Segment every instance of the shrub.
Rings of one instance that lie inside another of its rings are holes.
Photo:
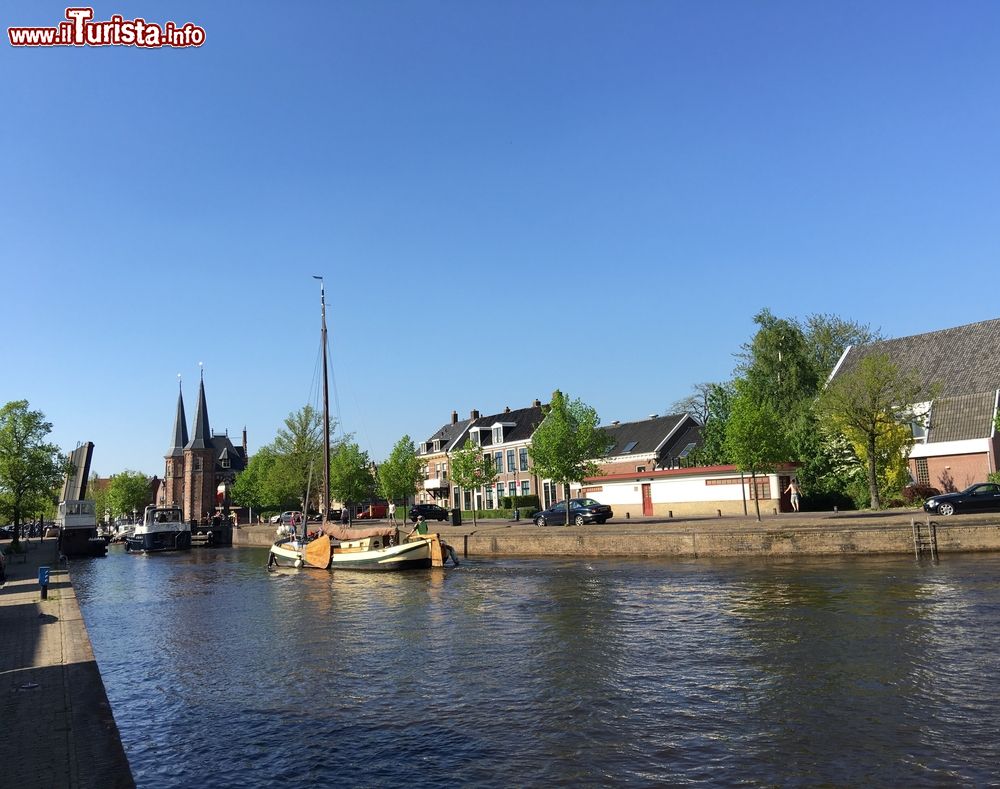
[[[902,499],[905,505],[910,506],[921,505],[923,501],[932,496],[941,494],[940,490],[932,486],[915,484],[906,486],[902,492]]]
[[[522,511],[533,506],[537,512],[540,508],[540,504],[539,497],[534,494],[529,495],[505,496],[501,498],[500,503],[501,508],[512,510],[515,507],[519,507]]]

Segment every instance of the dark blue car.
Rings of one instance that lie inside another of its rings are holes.
[[[598,523],[602,524],[613,517],[613,512],[610,506],[601,504],[595,500],[590,498],[569,499],[569,522],[579,526],[588,523]],[[544,526],[550,524],[561,525],[566,523],[566,510],[567,502],[563,501],[546,510],[541,511],[534,516],[534,523],[538,526]]]
[[[960,492],[930,496],[923,505],[924,510],[930,513],[948,516],[958,513],[969,513],[991,511],[1000,511],[1000,485],[993,483],[977,483]]]

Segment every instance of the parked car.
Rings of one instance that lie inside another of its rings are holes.
[[[408,518],[415,523],[421,514],[425,520],[431,520],[444,521],[448,519],[449,515],[448,510],[433,504],[416,504],[410,508]]]
[[[590,498],[569,499],[569,506],[570,522],[580,526],[586,523],[597,523],[602,524],[613,517],[613,512],[610,506],[601,504],[595,500]],[[550,524],[564,524],[566,520],[566,510],[567,502],[563,501],[556,504],[550,508],[537,513],[534,517],[534,523],[538,526],[544,526]]]
[[[285,511],[279,515],[270,517],[270,523],[279,523],[283,525],[290,525],[294,516],[296,523],[302,523],[303,520],[302,511]]]
[[[960,492],[937,495],[928,498],[923,505],[924,510],[929,513],[947,516],[960,512],[967,513],[990,511],[1000,511],[1000,485],[993,483],[976,483]]]

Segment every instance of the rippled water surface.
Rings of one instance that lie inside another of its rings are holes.
[[[792,561],[514,560],[465,561],[456,569],[378,575],[313,571],[265,572],[265,549],[198,549],[180,555],[135,556],[114,549],[107,558],[73,563],[74,583],[134,775],[140,787],[386,786],[815,785],[986,785],[1000,781],[1000,640],[1000,555],[947,556],[938,566],[903,558],[801,559]]]

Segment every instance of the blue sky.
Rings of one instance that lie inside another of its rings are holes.
[[[489,2],[121,3],[95,5],[95,19],[123,16],[202,25],[208,38],[200,49],[74,48],[0,49],[0,263],[5,328],[0,343],[0,402],[25,398],[54,423],[52,439],[68,450],[84,439],[96,442],[93,468],[103,475],[129,468],[160,475],[170,439],[179,371],[191,417],[203,360],[212,428],[236,436],[246,424],[252,450],[271,440],[285,415],[309,401],[317,348],[318,294],[312,273],[326,276],[340,417],[374,458],[382,459],[402,433],[423,439],[458,412],[522,407],[558,388],[595,406],[605,423],[661,412],[698,382],[726,379],[761,307],[787,318],[831,312],[901,336],[997,317],[995,275],[1000,242],[1000,103],[998,95],[1000,4],[982,2]],[[0,7],[2,26],[57,24],[66,5],[29,0]]]

